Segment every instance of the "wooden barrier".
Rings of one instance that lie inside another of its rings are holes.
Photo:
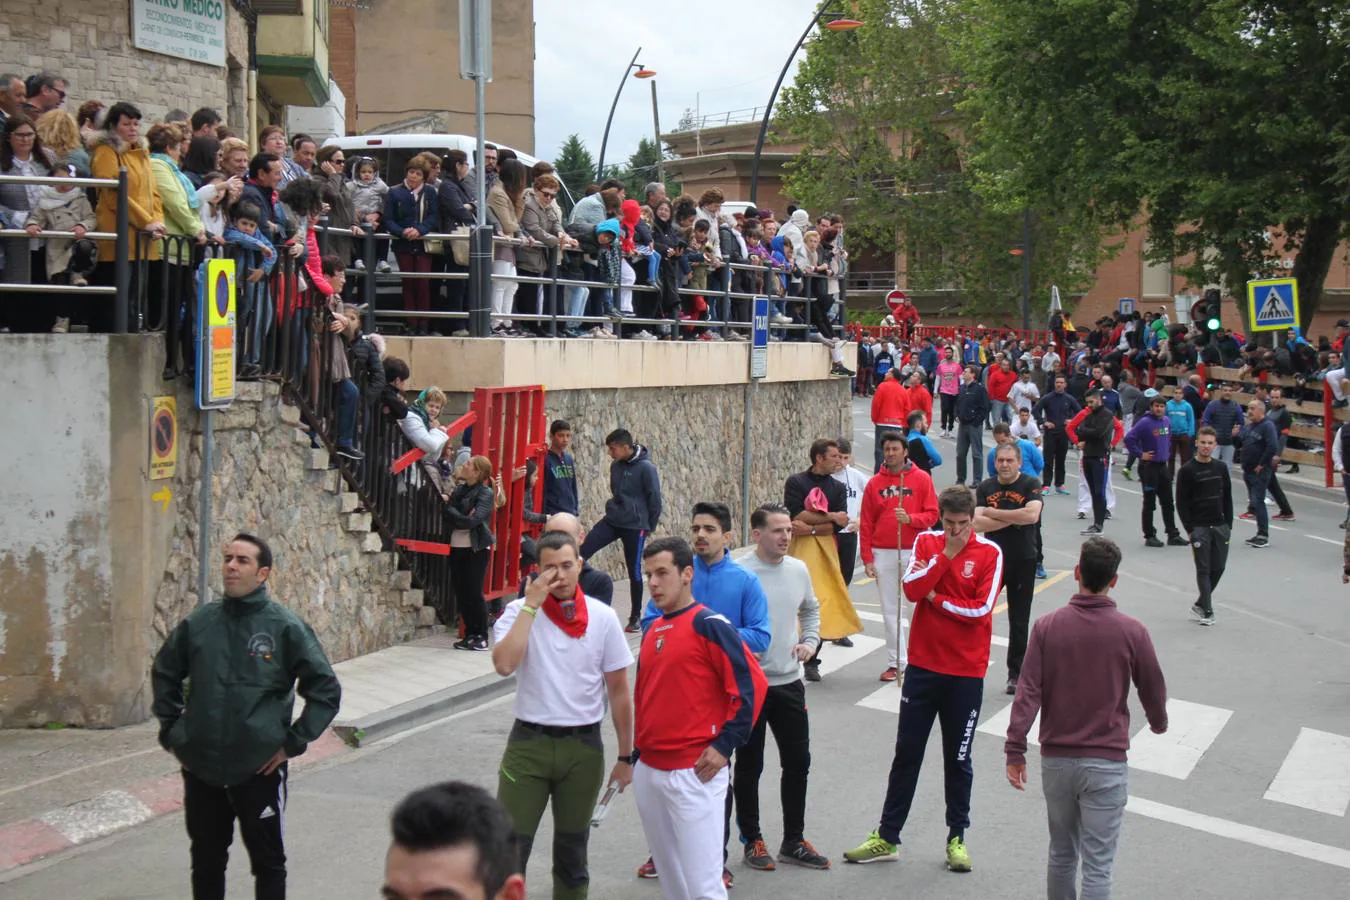
[[[1206,381],[1207,393],[1211,393],[1215,384],[1225,383],[1237,386],[1232,399],[1244,406],[1255,397],[1254,391],[1257,385],[1278,386],[1286,389],[1286,407],[1292,415],[1313,418],[1317,423],[1293,421],[1289,431],[1289,437],[1313,443],[1322,448],[1320,453],[1305,449],[1289,447],[1281,454],[1281,461],[1323,469],[1326,488],[1335,486],[1335,474],[1332,453],[1332,443],[1341,424],[1350,422],[1350,408],[1335,409],[1332,405],[1332,395],[1321,380],[1309,380],[1301,384],[1291,377],[1267,372],[1257,377],[1238,369],[1215,367],[1202,368],[1198,371]],[[1155,386],[1164,396],[1172,397],[1180,388],[1180,382],[1195,372],[1165,367],[1155,370]],[[1316,395],[1316,399],[1305,399],[1308,394]]]

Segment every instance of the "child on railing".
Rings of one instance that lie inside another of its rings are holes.
[[[353,178],[344,185],[344,190],[356,213],[358,222],[370,231],[378,231],[383,213],[385,198],[389,190],[388,186],[379,176],[379,166],[377,161],[371,157],[361,156],[353,164]],[[384,273],[391,271],[391,265],[382,257],[377,266],[377,272]],[[365,269],[364,259],[357,258],[354,268]]]
[[[242,281],[243,290],[239,319],[241,335],[248,338],[244,343],[242,376],[257,376],[264,330],[271,313],[267,285],[264,279],[271,273],[278,256],[270,240],[258,230],[262,211],[253,203],[242,201],[233,206],[231,224],[224,229],[223,238],[226,243],[236,248],[241,270],[247,272]]]

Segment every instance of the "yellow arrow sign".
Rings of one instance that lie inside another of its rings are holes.
[[[151,495],[151,499],[161,505],[161,510],[166,512],[172,499],[172,492],[166,487],[162,487]]]

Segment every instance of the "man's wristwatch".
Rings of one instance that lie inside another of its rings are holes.
[[[621,755],[617,757],[618,762],[632,766],[635,761],[633,753],[628,755]]]

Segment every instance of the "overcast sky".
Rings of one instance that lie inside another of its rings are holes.
[[[535,0],[536,40],[535,99],[537,157],[552,160],[565,137],[576,132],[594,156],[598,156],[608,111],[625,65],[641,46],[640,63],[655,71],[662,131],[672,131],[686,109],[699,109],[706,115],[762,107],[785,60],[820,0],[780,0],[772,5],[739,0],[689,5],[628,6],[597,0]],[[653,137],[650,85],[645,81],[629,78],[614,116],[606,157],[607,164],[622,162],[635,151],[641,137]]]

